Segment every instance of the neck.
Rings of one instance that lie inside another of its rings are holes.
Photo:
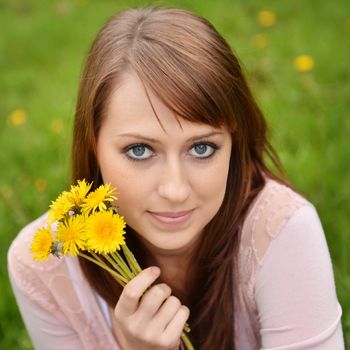
[[[138,239],[141,250],[144,250],[146,254],[146,259],[149,264],[154,264],[160,267],[162,271],[177,271],[180,273],[181,271],[185,272],[188,268],[193,254],[198,247],[200,241],[201,240],[197,239],[182,247],[174,249],[164,249],[156,246],[151,243],[143,238],[143,237],[136,234],[136,236]]]
[[[186,304],[188,302],[187,297],[189,294],[187,283],[188,272],[190,271],[190,264],[192,253],[192,249],[188,249],[179,251],[168,252],[158,250],[153,247],[149,247],[146,242],[147,249],[150,255],[149,262],[153,265],[159,266],[161,270],[160,280],[165,283],[169,285],[172,289],[172,294],[178,297],[181,301],[181,302]]]
[[[174,295],[180,299],[182,303],[187,304],[188,302],[188,295],[189,291],[187,285],[187,274],[189,265],[188,262],[183,259],[179,259],[172,257],[167,256],[167,257],[156,257],[157,265],[161,268],[161,273],[160,277],[161,281],[165,283],[171,287],[172,291],[172,295]]]
[[[161,274],[162,278],[166,278],[172,280],[172,279],[177,280],[181,280],[185,278],[190,262],[190,258],[191,256],[189,252],[171,252],[173,253],[166,252],[162,252],[151,250],[151,254],[152,254],[155,264],[161,268]]]

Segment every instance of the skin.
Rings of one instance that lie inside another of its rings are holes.
[[[189,259],[200,239],[203,229],[220,208],[225,192],[232,141],[230,133],[224,128],[214,128],[205,124],[193,123],[177,117],[152,92],[148,91],[154,108],[158,116],[158,121],[150,104],[141,82],[134,72],[127,72],[111,96],[97,139],[97,155],[104,182],[117,188],[119,212],[137,233],[143,243],[154,256],[162,272],[162,276],[165,281],[177,281],[178,290],[185,289],[182,284]],[[145,270],[131,281],[125,287],[114,311],[115,332],[123,350],[136,349],[175,349],[178,345],[180,334],[189,315],[188,309],[176,297],[172,296],[170,287],[164,283],[155,285],[146,291],[159,276],[160,270],[154,267]]]

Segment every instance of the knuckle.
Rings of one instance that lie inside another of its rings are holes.
[[[170,296],[168,299],[170,303],[178,308],[181,306],[181,302],[180,301],[177,297],[173,296]]]
[[[141,335],[142,341],[150,345],[155,347],[157,345],[155,340],[156,338],[153,332],[147,331]]]
[[[135,328],[132,328],[128,326],[126,328],[125,326],[125,331],[126,331],[128,335],[135,339],[138,339],[136,338],[140,335],[139,334],[136,330]]]
[[[190,310],[187,306],[183,305],[181,305],[181,310],[186,316],[188,318],[190,314]]]
[[[134,338],[136,339],[141,338],[142,332],[142,328],[140,328],[139,324],[135,322],[130,322],[127,326],[126,328],[128,333]]]
[[[151,293],[158,297],[163,297],[170,294],[171,292],[171,291],[170,287],[163,283],[162,284],[158,284],[153,287],[152,288]]]
[[[164,337],[159,339],[159,346],[162,348],[169,350],[176,348],[179,342],[175,338],[174,340],[169,338],[164,338]]]
[[[119,310],[118,305],[117,305],[114,311],[114,317],[115,319],[118,323],[123,320],[123,318],[120,314]]]
[[[138,297],[137,295],[131,286],[126,285],[124,288],[123,293],[123,297],[128,300],[133,300],[138,299]]]

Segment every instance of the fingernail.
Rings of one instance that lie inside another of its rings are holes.
[[[152,266],[151,268],[151,272],[155,275],[159,275],[160,274],[160,270],[159,267],[155,266]]]

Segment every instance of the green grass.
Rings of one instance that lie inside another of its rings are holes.
[[[57,1],[35,0],[7,0],[0,3],[0,21],[2,28],[0,39],[0,164],[1,168],[0,187],[0,349],[32,349],[9,286],[6,268],[6,252],[10,243],[21,227],[45,211],[49,203],[69,182],[69,159],[71,131],[78,80],[84,56],[97,30],[106,19],[118,9],[132,6],[153,4],[186,7],[210,19],[232,45],[244,64],[252,88],[270,124],[272,142],[279,153],[291,180],[316,206],[325,229],[334,266],[338,296],[343,307],[343,327],[346,340],[350,345],[350,257],[348,251],[350,244],[349,214],[350,210],[350,114],[350,71],[349,66],[350,4],[348,0],[328,1],[270,1],[268,5],[254,0],[236,1],[229,0],[213,1],[117,1],[67,0]],[[310,54],[315,62],[314,70],[307,73],[296,72],[292,61],[299,54]],[[271,28],[263,28],[257,21],[257,13],[266,8],[277,14],[277,22]],[[9,121],[9,116],[15,109],[23,109],[27,116],[26,123],[14,127]],[[258,33],[267,37],[267,47],[257,48],[252,39]],[[63,123],[63,131],[53,130],[52,123]]]

